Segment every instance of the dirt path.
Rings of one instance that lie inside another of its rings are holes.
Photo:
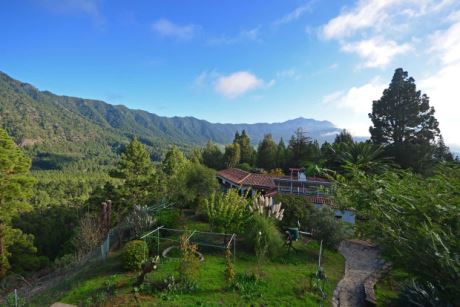
[[[370,275],[379,271],[383,268],[384,264],[382,260],[379,259],[379,252],[377,248],[364,241],[354,240],[342,241],[339,250],[344,256],[346,260],[345,269],[345,274],[343,278],[338,284],[334,292],[333,303],[333,307],[354,307],[365,306],[365,299],[364,282]]]

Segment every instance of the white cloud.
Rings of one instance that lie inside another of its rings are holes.
[[[215,79],[219,77],[219,74],[214,70],[209,70],[211,71],[205,70],[207,71],[202,71],[194,80],[192,86],[194,88],[201,88],[206,87],[209,83],[214,81]]]
[[[399,44],[392,40],[386,41],[380,38],[371,38],[373,39],[363,40],[359,41],[350,43],[346,43],[342,45],[341,49],[346,52],[351,53],[355,53],[365,60],[364,67],[384,67],[388,65],[395,56],[406,53],[412,49],[411,45],[407,43]]]
[[[100,0],[40,0],[39,2],[46,8],[51,11],[59,14],[78,13],[82,13],[87,15],[91,17],[95,23],[101,26],[105,21],[105,19],[102,15],[99,8],[100,4]]]
[[[245,29],[239,32],[238,35],[232,37],[228,36],[213,37],[208,40],[208,44],[211,45],[231,45],[244,41],[253,41],[257,42],[261,41],[260,36],[260,27],[254,27],[256,28],[249,29]]]
[[[260,32],[260,28],[258,27],[250,29],[241,31],[241,36],[250,40],[255,40],[253,41],[259,40]]]
[[[358,114],[368,114],[372,109],[372,102],[379,99],[382,95],[383,91],[387,85],[381,81],[380,77],[375,77],[369,82],[361,86],[353,87],[345,91],[337,91],[327,95],[323,97],[323,102],[328,103],[334,103],[337,107],[342,108],[348,109]]]
[[[174,23],[167,19],[162,18],[156,21],[152,25],[152,30],[162,36],[175,38],[183,40],[188,40],[194,37],[199,27],[196,25],[191,24],[187,25],[179,25]]]
[[[431,36],[430,43],[431,46],[430,51],[440,52],[442,62],[445,64],[453,63],[460,60],[460,20],[457,22],[452,24],[447,30],[443,31],[437,31]]]
[[[295,69],[291,68],[283,70],[277,72],[276,75],[277,79],[285,79],[298,80],[301,78],[301,74]]]
[[[274,22],[273,21],[273,25],[277,26],[293,22],[301,17],[305,14],[311,11],[312,7],[313,1],[309,2],[297,7],[293,10],[287,14],[280,18]]]
[[[383,83],[379,77],[375,77],[364,85],[352,87],[350,89],[337,91],[331,93],[323,96],[323,103],[335,109],[342,109],[340,117],[335,120],[336,124],[347,129],[355,136],[367,136],[370,123],[369,120],[368,115],[372,110],[372,102],[381,98],[383,90],[385,89],[387,85]]]
[[[339,39],[351,36],[360,30],[380,25],[388,19],[389,15],[388,9],[392,7],[399,2],[404,2],[400,0],[378,0],[366,1],[360,0],[356,7],[350,10],[345,10],[338,16],[330,20],[323,28],[323,34],[326,39]]]
[[[422,80],[418,83],[418,87],[430,97],[430,103],[435,109],[435,117],[439,120],[441,132],[443,135],[447,143],[457,145],[455,146],[460,147],[460,124],[459,120],[460,112],[460,93],[458,89],[458,82],[460,74],[460,62],[448,65],[444,67],[432,76]]]
[[[257,76],[247,71],[239,71],[225,76],[221,76],[217,79],[214,87],[215,91],[224,96],[228,98],[234,98],[253,90],[260,88],[267,88],[272,86],[275,84],[275,80],[271,80],[270,82],[266,83],[261,79],[257,78]]]
[[[342,10],[340,14],[328,21],[321,29],[320,36],[327,40],[336,40],[340,45],[342,51],[356,54],[366,62],[361,67],[376,68],[381,68],[391,63],[396,56],[420,49],[415,46],[423,45],[427,40],[412,37],[417,33],[417,27],[439,23],[438,19],[432,18],[440,18],[444,21],[457,16],[452,14],[448,19],[441,15],[446,12],[446,8],[451,8],[456,2],[452,0],[437,1],[433,0],[358,0],[354,6]],[[450,55],[460,54],[455,48]],[[458,37],[458,29],[452,29]],[[423,46],[420,50],[427,50],[429,47]]]
[[[334,92],[333,92],[324,96],[323,97],[322,101],[324,104],[328,104],[336,102],[343,96],[345,92],[343,91],[336,91]]]

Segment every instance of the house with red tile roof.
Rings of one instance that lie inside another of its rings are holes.
[[[336,208],[329,194],[331,184],[327,179],[319,177],[309,177],[305,175],[302,169],[290,169],[291,173],[290,176],[278,176],[266,174],[251,173],[237,168],[229,168],[217,172],[217,178],[221,186],[226,190],[232,188],[239,190],[241,194],[248,193],[253,196],[257,193],[268,196],[275,196],[278,194],[294,194],[305,197],[308,202],[313,204],[318,208],[325,205],[332,208]],[[354,223],[355,219],[354,215],[351,211],[345,210],[340,210],[336,209],[336,217],[348,222]]]

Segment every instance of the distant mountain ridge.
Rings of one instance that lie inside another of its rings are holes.
[[[302,127],[312,139],[320,141],[331,140],[339,130],[330,121],[320,121],[300,117],[295,119],[277,123],[235,124],[213,123],[191,117],[164,117],[146,111],[130,109],[122,105],[111,105],[103,101],[56,95],[48,91],[41,91],[29,84],[18,81],[0,71],[0,127],[5,128],[17,143],[37,152],[45,151],[86,155],[97,155],[101,152],[112,152],[135,136],[151,148],[152,152],[160,155],[166,150],[169,144],[175,144],[185,148],[205,144],[209,139],[220,144],[230,143],[233,139],[235,132],[245,129],[254,144],[258,143],[266,133],[271,133],[276,140],[283,138],[287,141],[298,127]]]

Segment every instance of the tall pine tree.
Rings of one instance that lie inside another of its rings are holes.
[[[224,159],[223,157],[225,167],[230,168],[237,167],[240,162],[240,147],[238,143],[234,144],[230,144],[225,147],[225,148]]]
[[[306,162],[310,159],[312,154],[311,149],[311,138],[307,136],[305,131],[301,128],[298,128],[290,139],[287,152],[288,152],[288,158],[287,162],[289,167],[303,167]]]
[[[280,169],[285,170],[286,166],[286,147],[283,138],[281,138],[277,146],[276,163],[276,167]]]
[[[434,117],[435,109],[429,105],[429,97],[416,88],[415,80],[408,76],[408,72],[399,67],[396,69],[388,88],[384,90],[382,97],[378,100],[374,101],[372,107],[372,113],[368,114],[374,125],[370,128],[371,138],[374,144],[384,145],[388,145],[387,150],[395,159],[395,161],[403,167],[410,167],[418,171],[422,171],[427,168],[432,160],[434,147],[433,145],[440,133],[438,120]]]
[[[124,216],[134,205],[146,205],[151,198],[152,189],[150,187],[155,170],[151,161],[150,154],[145,146],[135,138],[125,147],[125,148],[118,163],[117,168],[111,172],[111,176],[118,178],[123,179],[123,184],[116,189],[116,193],[119,199],[114,199],[114,210],[116,215],[116,218]],[[106,195],[111,198],[114,196]]]
[[[271,134],[266,134],[264,138],[259,144],[257,152],[257,166],[266,170],[271,170],[276,168],[277,160],[276,161],[277,155],[277,150],[278,148],[276,144],[273,140]]]
[[[250,139],[245,130],[243,130],[240,136],[237,130],[236,134],[235,132],[235,137],[233,143],[234,144],[238,144],[240,148],[240,163],[246,163],[250,165],[254,165],[256,154],[255,150],[251,144]]]
[[[29,175],[29,170],[31,165],[31,161],[16,145],[8,135],[5,130],[0,129],[0,279],[4,277],[10,267],[9,257],[11,256],[11,248],[14,244],[18,244],[31,250],[34,250],[32,243],[32,237],[24,234],[18,229],[13,228],[11,224],[12,219],[23,213],[32,209],[28,201],[32,193],[32,188],[35,180]]]

